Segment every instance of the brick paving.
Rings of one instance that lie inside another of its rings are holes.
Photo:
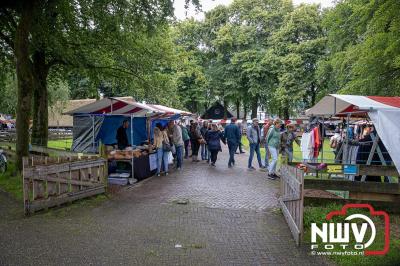
[[[153,177],[135,186],[124,189],[116,196],[91,208],[68,208],[24,218],[20,215],[10,215],[0,221],[0,265],[201,265],[324,265],[328,263],[322,258],[308,256],[306,248],[296,248],[282,214],[277,209],[278,181],[267,181],[265,173],[258,171],[250,172],[246,170],[247,154],[237,156],[237,168],[227,169],[227,155],[225,150],[219,156],[216,169],[202,162],[194,164],[186,160],[182,172],[174,172],[166,177]],[[4,202],[0,193],[0,206]]]

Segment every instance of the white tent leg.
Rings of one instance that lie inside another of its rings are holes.
[[[373,156],[378,145],[379,137],[380,136],[376,136],[376,139],[375,137],[372,133],[371,135],[372,140],[373,138],[373,143],[369,156],[367,160],[366,165],[371,165],[371,164],[373,157]],[[361,179],[362,182],[365,182],[366,179],[366,175],[363,175]]]

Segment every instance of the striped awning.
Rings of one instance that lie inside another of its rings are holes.
[[[183,116],[188,115],[192,115],[192,113],[187,111],[177,109],[161,105],[149,104],[148,105],[164,113],[169,114],[179,114]]]
[[[124,115],[128,115],[132,114],[136,117],[158,116],[167,117],[174,115],[191,115],[191,113],[189,112],[173,108],[161,105],[157,105],[140,103],[126,97],[108,97],[67,112],[65,114],[73,115],[82,114],[105,114]]]
[[[140,117],[151,116],[155,114],[162,113],[159,109],[154,108],[149,105],[141,103],[136,102],[132,100],[128,100],[117,97],[113,98],[105,98],[81,107],[70,111],[66,113],[70,115],[79,114],[107,114],[124,115],[128,115],[132,114],[136,117]]]

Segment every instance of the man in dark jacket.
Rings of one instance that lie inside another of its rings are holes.
[[[224,134],[224,138],[226,139],[228,146],[230,156],[229,159],[228,163],[228,167],[232,167],[235,163],[235,161],[234,156],[237,148],[241,140],[240,139],[240,132],[239,127],[235,124],[236,122],[236,118],[232,118],[230,124],[225,127]]]
[[[129,126],[129,124],[128,120],[124,120],[122,126],[121,126],[118,128],[116,136],[118,148],[119,150],[123,150],[127,147],[130,146],[129,143],[127,135],[126,130]]]

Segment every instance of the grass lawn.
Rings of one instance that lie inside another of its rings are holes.
[[[328,163],[334,163],[334,160],[335,156],[332,148],[330,148],[329,140],[325,138],[323,148],[323,152],[321,151],[318,158],[318,161],[322,161]],[[300,148],[295,142],[293,145],[293,161],[296,162],[301,162],[302,160],[302,156]],[[246,136],[242,136],[242,143],[247,151],[249,151],[249,144],[248,140]],[[261,147],[260,151],[261,151],[262,160],[264,161],[265,155],[265,151],[264,147]],[[282,158],[279,158],[278,167],[280,164],[280,159]]]
[[[60,140],[49,140],[48,143],[48,148],[59,149],[66,150],[70,150],[72,145],[73,140],[71,139],[64,139]]]
[[[0,187],[4,190],[9,193],[18,200],[23,200],[22,180],[22,176],[16,174],[15,166],[12,162],[8,162],[8,168],[6,172],[4,174],[0,174]]]

